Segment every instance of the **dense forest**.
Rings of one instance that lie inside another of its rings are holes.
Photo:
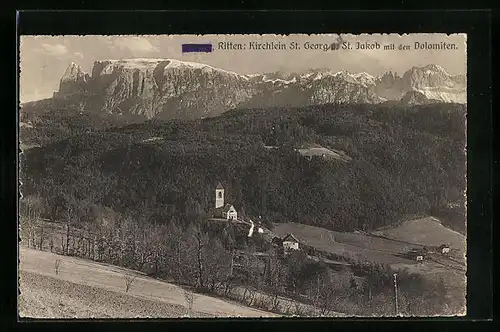
[[[405,106],[397,104],[365,105],[322,105],[297,108],[239,109],[227,112],[220,117],[193,121],[152,121],[123,124],[117,120],[101,122],[90,113],[57,113],[67,121],[58,121],[57,130],[40,122],[32,128],[23,128],[21,143],[43,145],[25,151],[21,159],[22,194],[42,197],[44,217],[62,221],[68,210],[75,211],[81,220],[93,219],[93,211],[104,206],[140,222],[167,224],[172,219],[188,221],[211,214],[215,186],[221,181],[226,190],[226,200],[234,204],[240,215],[254,218],[260,216],[269,226],[271,222],[299,222],[341,231],[368,230],[395,223],[409,216],[434,215],[440,218],[449,226],[461,232],[465,231],[464,192],[466,185],[465,124],[466,108],[463,104],[440,104]],[[337,151],[342,151],[351,159],[347,161],[317,156],[305,159],[296,148],[318,146]],[[94,122],[101,126],[90,126]]]

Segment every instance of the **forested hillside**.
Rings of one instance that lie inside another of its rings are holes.
[[[53,136],[43,142],[53,142],[42,147],[29,149],[22,156],[21,167],[22,194],[41,196],[47,219],[65,219],[69,210],[80,215],[79,219],[91,221],[96,211],[105,206],[141,222],[167,223],[174,218],[188,221],[210,212],[216,183],[222,182],[226,190],[226,200],[235,205],[240,215],[254,218],[260,216],[267,222],[300,222],[336,230],[372,229],[394,223],[409,215],[437,215],[455,229],[465,231],[464,196],[466,167],[465,144],[465,123],[466,105],[440,103],[431,105],[407,106],[390,104],[372,105],[325,105],[286,109],[236,109],[215,118],[193,121],[151,121],[117,127],[103,126],[99,129],[79,130],[68,136],[68,128],[80,118],[73,114],[59,139]],[[294,149],[312,145],[343,152],[352,159],[347,161],[318,157],[306,158]],[[25,137],[35,141],[45,134],[43,127],[34,127]]]

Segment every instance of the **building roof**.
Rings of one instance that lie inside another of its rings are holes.
[[[219,182],[216,188],[217,189],[224,189],[221,183]]]
[[[225,205],[216,209],[216,211],[226,213],[232,208],[233,208],[235,207],[231,204],[227,203]]]
[[[283,239],[283,241],[293,241],[299,243],[299,240],[292,234],[290,233],[286,235]]]

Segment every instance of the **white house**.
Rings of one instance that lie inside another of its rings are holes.
[[[416,261],[419,262],[423,262],[423,257],[424,256],[420,255],[416,257]]]
[[[299,242],[297,238],[292,234],[287,234],[283,239],[283,248],[286,250],[299,250]]]

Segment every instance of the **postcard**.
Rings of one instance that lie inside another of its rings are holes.
[[[466,194],[467,34],[419,34],[159,35],[65,35],[20,37],[19,136],[20,163],[19,274],[18,314],[22,318],[203,318],[238,317],[392,317],[465,316],[466,312]]]

